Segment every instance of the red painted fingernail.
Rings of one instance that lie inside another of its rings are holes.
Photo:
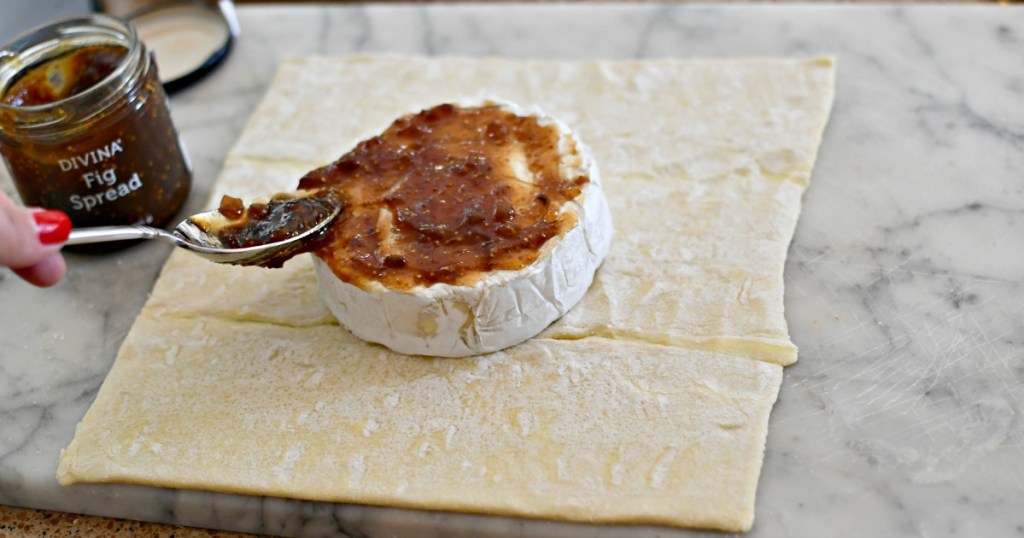
[[[46,245],[60,243],[66,241],[71,231],[71,221],[67,214],[58,210],[46,210],[32,213],[37,226],[39,238],[42,243]]]

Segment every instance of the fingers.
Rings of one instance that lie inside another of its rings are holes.
[[[17,205],[1,191],[0,193],[0,266],[10,266],[15,273],[31,283],[42,286],[50,286],[57,283],[63,276],[66,269],[63,259],[59,253],[61,243],[66,240],[71,227],[70,220],[64,212],[32,210]]]
[[[35,223],[29,210],[15,205],[16,204],[0,192],[0,265],[16,267],[34,264],[43,258],[42,246],[37,238]]]
[[[53,252],[41,261],[31,267],[12,269],[15,273],[28,282],[39,287],[49,287],[58,283],[63,277],[66,271],[66,266],[62,255],[58,252]]]

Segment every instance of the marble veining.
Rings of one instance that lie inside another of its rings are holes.
[[[566,59],[604,59],[836,55],[838,59],[837,97],[786,267],[786,316],[801,360],[787,370],[779,401],[773,411],[752,536],[1024,536],[1024,204],[1024,8],[1012,6],[698,5],[380,5],[364,6],[245,6],[238,9],[243,33],[227,62],[208,79],[172,98],[173,111],[193,160],[197,179],[186,212],[205,208],[211,182],[283,57],[306,54],[388,53]],[[57,486],[54,477],[58,454],[95,395],[169,250],[165,245],[147,244],[105,257],[69,256],[70,277],[55,289],[37,290],[0,271],[0,503],[291,536],[690,536],[703,534],[649,527],[598,527],[115,485]]]

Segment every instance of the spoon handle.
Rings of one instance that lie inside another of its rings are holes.
[[[72,230],[65,244],[72,245],[116,241],[141,239],[160,238],[174,242],[178,242],[174,236],[161,229],[138,225],[129,225],[125,226],[106,226],[81,228]]]

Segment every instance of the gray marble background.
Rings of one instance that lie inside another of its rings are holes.
[[[172,98],[173,112],[195,164],[196,184],[186,212],[203,209],[213,179],[283,56],[317,53],[340,54],[377,52],[563,59],[604,59],[836,55],[838,59],[837,98],[786,267],[786,314],[801,360],[789,368],[771,421],[753,536],[1024,536],[1024,8],[1012,6],[703,5],[462,5],[240,7],[241,37],[226,64],[206,80]],[[6,270],[0,271],[0,503],[301,537],[347,533],[352,536],[678,536],[696,534],[655,527],[599,527],[110,485],[59,487],[53,479],[58,455],[91,402],[170,248],[160,244],[146,244],[103,258],[69,255],[70,276],[54,290],[31,289]]]

